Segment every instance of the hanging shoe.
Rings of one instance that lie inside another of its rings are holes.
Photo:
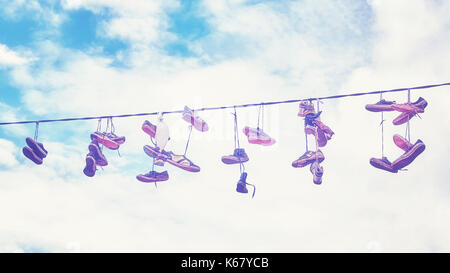
[[[36,141],[29,137],[27,137],[26,140],[27,145],[31,148],[36,155],[42,159],[46,157],[48,153],[46,149],[44,148],[43,144]]]
[[[397,102],[393,101],[387,101],[383,99],[380,100],[380,101],[375,104],[368,104],[365,106],[366,110],[373,112],[394,111],[395,110],[392,106]]]
[[[417,100],[417,101],[413,103],[393,104],[392,107],[395,110],[401,112],[408,112],[423,113],[425,108],[427,105],[428,104],[426,100],[421,97]]]
[[[117,136],[116,134],[112,133],[108,133],[106,134],[108,138],[120,145],[124,144],[126,139],[125,136]]]
[[[200,171],[200,167],[196,165],[184,155],[177,155],[170,151],[168,154],[169,155],[166,161],[171,164],[184,170],[191,172],[198,172]]]
[[[154,138],[155,137],[157,128],[156,125],[155,125],[151,123],[147,120],[145,120],[142,126],[142,130],[150,136]]]
[[[251,128],[247,126],[243,129],[244,134],[248,137],[248,142],[252,144],[257,144],[267,146],[273,145],[276,141],[265,133],[259,128]]]
[[[306,117],[307,114],[315,114],[315,112],[314,105],[306,101],[303,101],[299,103],[299,109],[298,116],[301,117]]]
[[[83,172],[86,176],[90,177],[92,177],[95,175],[96,171],[96,162],[93,156],[89,155],[87,155],[86,158],[86,165],[84,169],[83,168]]]
[[[109,149],[113,150],[117,150],[118,149],[120,145],[116,142],[114,136],[113,138],[110,134],[99,132],[95,132],[95,133],[90,134],[91,140],[96,141]]]
[[[320,129],[323,133],[327,140],[330,140],[334,134],[334,133],[329,127],[319,120],[314,120],[312,123]]]
[[[197,115],[196,115],[195,111],[191,110],[189,107],[185,106],[183,114],[183,120],[184,120],[189,123],[195,128],[199,131],[203,132],[208,131],[209,128],[206,122],[203,120]]]
[[[143,148],[145,153],[149,156],[156,159],[164,161],[168,161],[167,160],[170,156],[167,152],[163,150],[161,151],[159,147],[153,147],[149,145],[145,145]],[[156,165],[156,162],[155,163]]]
[[[251,184],[246,182],[247,177],[247,173],[245,172],[244,171],[241,175],[236,187],[236,191],[239,193],[247,194],[248,192],[247,185],[251,186],[253,187],[253,191],[252,198],[254,197],[256,188],[255,186]]]
[[[402,150],[407,151],[413,144],[408,141],[408,140],[401,136],[397,134],[396,133],[393,137],[393,140],[397,147],[401,148]]]
[[[307,151],[301,156],[296,160],[292,162],[292,166],[295,168],[299,168],[307,166],[307,165],[313,163],[317,158],[320,164],[325,158],[323,154],[320,149],[317,152],[313,151]]]
[[[310,166],[310,170],[313,175],[313,181],[315,184],[320,185],[322,182],[323,170],[323,166],[319,166],[321,165],[317,161],[313,161]]]
[[[391,163],[386,157],[382,157],[381,159],[373,158],[370,159],[370,163],[373,167],[387,171],[393,173],[397,173],[398,171],[398,169],[394,168],[393,167]]]
[[[35,153],[32,149],[28,147],[24,147],[23,149],[23,153],[25,157],[26,157],[35,163],[35,164],[40,165],[43,163],[42,158],[35,154]]]
[[[226,164],[232,164],[243,163],[249,161],[249,160],[248,156],[243,148],[239,148],[241,149],[235,149],[233,155],[229,155],[225,156],[222,157],[222,162]]]
[[[425,145],[420,139],[418,140],[417,140],[415,144],[408,148],[403,155],[402,155],[396,160],[391,164],[393,168],[398,170],[403,168],[407,166],[413,162],[417,156],[421,154],[425,149]]]
[[[136,176],[137,180],[138,180],[145,183],[150,183],[154,182],[167,181],[169,178],[168,172],[166,171],[161,172],[161,173],[154,171],[150,171],[149,173],[145,174],[141,174]]]
[[[107,166],[108,164],[108,162],[106,158],[103,154],[97,142],[96,141],[92,141],[89,145],[88,148],[90,152],[89,155],[93,157],[95,159],[96,165],[103,166]]]
[[[393,122],[394,125],[400,125],[405,123],[420,113],[424,113],[424,109],[426,108],[428,104],[425,99],[424,100],[421,96],[416,102],[412,103],[401,104],[397,104],[393,107],[398,111],[402,113],[394,119]]]

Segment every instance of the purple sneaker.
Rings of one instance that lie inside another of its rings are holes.
[[[29,146],[38,157],[42,159],[46,157],[48,153],[45,149],[42,143],[40,143],[36,141],[29,137],[27,137],[26,140],[27,145]]]
[[[83,171],[85,175],[89,177],[93,177],[95,175],[96,171],[96,162],[93,156],[87,155],[86,160],[86,165]]]
[[[32,149],[28,147],[24,147],[23,150],[23,154],[29,159],[35,163],[35,164],[40,165],[43,163],[42,158],[36,155]]]
[[[247,194],[248,192],[248,190],[246,186],[248,185],[253,187],[253,191],[252,198],[254,197],[256,188],[255,187],[255,186],[246,182],[247,177],[247,173],[245,172],[244,171],[241,175],[236,187],[236,191],[239,193],[242,193]]]
[[[392,167],[397,170],[401,169],[407,166],[413,162],[417,156],[421,154],[425,149],[425,145],[420,139],[412,146],[402,155],[396,160],[392,163]]]
[[[391,106],[393,105],[397,102],[393,101],[387,101],[383,99],[381,100],[375,104],[369,104],[365,106],[366,110],[373,112],[392,111],[394,111],[394,108]]]
[[[102,166],[107,166],[108,164],[108,162],[106,158],[103,154],[99,147],[97,142],[96,141],[92,141],[89,145],[88,150],[89,148],[90,153],[88,155],[92,156],[95,160],[97,165]]]
[[[370,163],[373,167],[387,171],[393,173],[397,173],[398,171],[398,169],[394,168],[393,167],[391,163],[386,157],[382,157],[381,159],[373,158],[370,159]]]
[[[159,173],[155,171],[152,171],[146,174],[141,174],[136,176],[137,180],[142,181],[140,182],[148,183],[164,181],[168,180],[169,178],[168,172],[166,171]]]

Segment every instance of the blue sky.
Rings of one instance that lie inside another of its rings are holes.
[[[15,206],[15,213],[1,212],[6,225],[0,228],[0,251],[12,252],[121,251],[171,252],[190,251],[448,251],[450,247],[449,226],[450,205],[445,195],[450,189],[446,183],[449,173],[443,162],[450,147],[446,142],[450,132],[450,126],[436,126],[434,122],[447,116],[445,102],[447,87],[427,93],[413,92],[413,101],[422,95],[430,102],[426,112],[412,124],[412,138],[424,140],[428,149],[406,171],[396,175],[381,172],[368,165],[369,158],[380,155],[379,116],[364,110],[364,104],[377,102],[378,96],[326,102],[321,106],[323,121],[337,133],[323,150],[326,155],[324,185],[313,185],[309,169],[293,169],[290,163],[304,153],[304,135],[297,105],[267,106],[265,130],[278,141],[273,147],[257,147],[247,142],[244,135],[239,136],[250,158],[248,165],[249,182],[258,186],[255,200],[234,191],[239,169],[221,164],[220,157],[233,151],[233,119],[228,111],[213,111],[201,113],[211,128],[207,133],[193,132],[188,157],[202,168],[200,174],[187,173],[170,165],[156,168],[169,171],[170,180],[157,187],[137,182],[135,175],[149,171],[152,163],[141,148],[150,141],[139,128],[146,118],[114,119],[117,132],[128,139],[121,149],[121,158],[115,151],[104,151],[110,164],[90,179],[82,174],[90,133],[96,129],[98,121],[81,121],[40,125],[39,138],[50,152],[42,166],[35,166],[21,155],[25,137],[34,135],[34,125],[0,127],[0,206]],[[346,92],[367,91],[448,82],[449,4],[438,1],[392,1],[382,0],[352,1],[303,0],[295,1],[209,0],[186,1],[140,0],[118,1],[92,0],[0,0],[0,121],[25,120],[146,112],[223,105],[323,96]],[[188,134],[187,124],[179,116],[168,115],[164,118],[172,133],[168,150],[183,154]],[[404,134],[404,128],[387,123],[385,139],[387,155],[392,161],[402,154],[390,141],[394,133]],[[239,126],[256,126],[258,108],[238,110]],[[404,102],[406,94],[394,94],[388,98]]]

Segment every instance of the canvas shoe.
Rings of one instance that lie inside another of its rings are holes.
[[[241,149],[235,149],[233,155],[227,155],[222,157],[222,162],[226,164],[234,164],[247,162],[249,160],[248,156],[243,148],[239,148]]]
[[[418,140],[417,140],[415,144],[408,148],[403,155],[402,155],[396,160],[391,164],[393,168],[398,170],[403,168],[407,166],[413,162],[417,156],[421,154],[425,149],[425,145],[420,139]]]
[[[166,171],[161,172],[161,173],[154,171],[150,171],[150,172],[145,174],[141,174],[136,176],[137,180],[138,180],[145,183],[149,183],[156,182],[167,181],[169,178],[168,172]]]
[[[96,162],[93,156],[92,156],[88,154],[86,157],[86,165],[84,169],[83,168],[83,172],[86,176],[90,177],[92,177],[95,175],[96,171]]]
[[[236,187],[236,191],[239,193],[247,194],[248,192],[247,185],[251,186],[253,187],[253,191],[252,198],[254,197],[256,188],[255,187],[255,186],[251,184],[246,182],[247,177],[247,173],[245,172],[244,171],[241,175]]]
[[[276,141],[265,133],[259,128],[251,128],[247,126],[243,129],[244,134],[248,137],[248,142],[252,144],[257,144],[267,146],[273,145]]]
[[[103,166],[107,166],[108,164],[108,162],[106,158],[103,154],[96,141],[92,141],[89,145],[88,148],[90,152],[88,155],[92,156],[95,160],[96,161],[96,165]]]
[[[325,158],[321,150],[316,151],[318,152],[312,151],[307,151],[301,156],[296,160],[292,162],[292,166],[295,168],[299,168],[304,167],[312,163],[317,160],[318,160],[320,164]]]
[[[394,168],[393,167],[391,163],[386,157],[382,157],[381,159],[373,158],[370,159],[370,163],[373,167],[387,171],[393,173],[397,173],[398,171],[398,169]]]
[[[46,149],[44,148],[43,144],[36,141],[29,137],[27,137],[26,140],[27,145],[29,146],[38,157],[42,159],[46,157],[48,153]]]
[[[43,163],[42,158],[35,154],[35,153],[32,149],[28,147],[24,147],[23,149],[23,153],[25,157],[26,157],[35,163],[35,164],[40,165]]]
[[[383,99],[380,100],[380,101],[374,104],[368,104],[365,106],[366,110],[373,112],[392,111],[396,110],[392,107],[396,102],[394,101],[387,101]]]
[[[313,114],[317,113],[315,111],[314,105],[307,101],[303,101],[299,103],[299,109],[298,116],[301,117],[306,117],[307,114]]]
[[[109,134],[100,132],[96,132],[91,134],[91,140],[95,141],[94,140],[103,145],[109,149],[113,150],[117,150],[119,147],[119,143],[116,142],[114,137],[113,137]]]
[[[413,103],[400,104],[396,104],[396,105],[392,107],[395,107],[397,111],[401,112],[401,114],[394,119],[393,122],[394,125],[399,125],[403,124],[407,122],[412,118],[420,113],[424,113],[424,109],[426,108],[428,104],[426,100],[421,97],[415,102]]]
[[[147,120],[145,120],[141,128],[142,128],[142,130],[150,136],[154,138],[155,137],[157,128],[156,125],[155,125],[151,123]]]
[[[408,112],[423,113],[425,108],[427,105],[428,104],[426,100],[421,97],[417,100],[417,101],[412,103],[394,104],[392,106],[393,109],[400,112]]]
[[[397,134],[396,133],[393,137],[393,140],[397,147],[401,148],[402,150],[407,151],[413,144],[408,141],[408,140],[401,136]]]
[[[315,184],[320,185],[322,182],[323,170],[323,166],[319,166],[321,165],[317,161],[313,161],[310,166],[310,170],[313,175],[313,181]]]
[[[208,131],[209,128],[207,123],[197,115],[196,115],[195,111],[191,110],[189,107],[185,106],[183,114],[183,120],[184,120],[189,123],[195,128],[199,131],[203,132]]]

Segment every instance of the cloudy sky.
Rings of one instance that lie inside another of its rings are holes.
[[[0,252],[81,252],[104,251],[183,252],[339,252],[404,251],[435,252],[450,251],[450,171],[448,167],[450,120],[447,103],[450,98],[449,86],[412,92],[411,100],[423,96],[429,103],[425,113],[411,120],[411,141],[423,140],[427,148],[406,170],[394,175],[371,167],[368,159],[381,156],[380,114],[365,111],[365,104],[378,102],[379,95],[327,101],[321,104],[322,120],[336,132],[323,151],[325,155],[323,185],[314,185],[309,168],[294,169],[290,163],[305,152],[305,140],[301,119],[297,117],[298,105],[266,106],[264,130],[278,141],[273,147],[262,147],[249,144],[241,132],[240,139],[250,158],[246,166],[249,182],[257,186],[255,198],[235,192],[240,167],[223,165],[219,158],[233,152],[233,118],[229,110],[201,112],[211,129],[203,134],[194,130],[187,156],[202,169],[200,173],[189,173],[168,164],[157,171],[168,170],[170,179],[157,187],[137,181],[135,175],[151,170],[152,160],[143,153],[142,146],[151,141],[139,128],[146,117],[114,119],[116,133],[127,137],[119,152],[105,151],[110,164],[90,179],[82,173],[90,133],[97,129],[97,120],[41,124],[38,138],[50,153],[41,166],[35,165],[20,153],[26,137],[34,135],[34,125],[1,126],[0,134]],[[0,0],[0,122],[10,121],[177,110],[185,106],[200,107],[292,99],[450,82],[450,2],[438,0],[339,0],[264,1],[260,0]],[[172,135],[167,149],[183,154],[189,130],[179,114],[164,116]],[[405,134],[405,126],[394,126],[391,121],[398,113],[386,113],[385,154],[392,162],[403,152],[393,144],[392,134]],[[239,127],[257,125],[258,108],[238,109]],[[406,102],[407,93],[385,95],[386,99]]]

